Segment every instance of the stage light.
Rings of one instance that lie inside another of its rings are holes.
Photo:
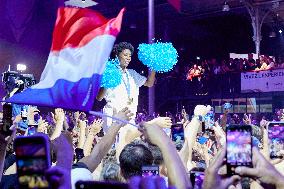
[[[281,33],[283,32],[281,28],[279,31],[280,34],[283,34]]]
[[[25,71],[27,67],[26,66],[25,64],[17,64],[17,71],[21,71],[19,72],[24,71]]]
[[[198,56],[195,58],[198,60],[200,60],[200,57]]]
[[[78,7],[84,8],[97,5],[98,3],[93,0],[69,0],[64,2],[65,6],[69,6]]]
[[[230,8],[226,1],[225,2],[222,8],[222,11],[227,12],[231,9]]]

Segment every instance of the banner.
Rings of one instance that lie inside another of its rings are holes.
[[[267,92],[280,91],[284,91],[284,69],[276,69],[278,70],[273,70],[254,72],[249,72],[241,73],[241,91],[242,93],[251,92]]]

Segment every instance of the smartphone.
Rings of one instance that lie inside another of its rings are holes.
[[[142,166],[142,177],[155,176],[159,176],[159,166],[157,165],[148,165],[146,166]]]
[[[270,122],[268,125],[268,133],[269,143],[270,157],[273,158],[283,158],[283,154],[280,154],[279,152],[284,150],[284,122]]]
[[[94,189],[92,188],[101,189],[128,189],[128,184],[124,183],[112,182],[106,182],[90,181],[77,181],[75,185],[76,189]]]
[[[226,153],[227,175],[231,175],[235,174],[235,168],[238,166],[243,166],[252,167],[252,135],[251,126],[249,125],[229,125],[226,129],[226,139],[227,143],[226,148]]]
[[[40,116],[39,111],[35,111],[34,114],[34,121],[35,125],[38,125],[39,121],[41,117]]]
[[[202,186],[205,176],[204,172],[198,171],[190,171],[190,178],[193,188],[194,189],[202,189]]]
[[[13,124],[12,117],[12,105],[7,103],[6,102],[3,106],[3,113],[2,126],[1,124],[0,128],[1,131],[4,135],[9,136],[11,135],[13,131],[10,130],[10,128]]]
[[[18,180],[19,182],[20,188],[32,189],[41,188],[45,189],[50,188],[48,182],[45,177],[45,171],[51,166],[50,145],[46,136],[37,136],[33,136],[17,137],[14,142],[14,147],[16,155],[16,160]]]
[[[181,149],[184,143],[184,129],[182,124],[180,123],[176,123],[178,124],[173,124],[171,128],[171,135],[172,141],[174,141],[176,145],[176,147],[179,151]]]
[[[215,123],[214,118],[214,112],[213,108],[205,115],[204,119],[205,127],[205,129],[212,129]]]
[[[79,148],[76,148],[75,151],[76,160],[78,161],[84,157],[84,154],[83,149]]]
[[[189,120],[189,116],[186,112],[184,105],[182,108],[182,114],[184,121],[188,121]]]
[[[21,117],[23,121],[26,121],[27,120],[28,112],[27,108],[24,106],[22,106],[21,113]]]

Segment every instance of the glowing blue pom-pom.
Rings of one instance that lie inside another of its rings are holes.
[[[139,45],[138,50],[138,57],[141,62],[149,68],[157,72],[167,72],[173,69],[174,65],[178,62],[177,58],[178,58],[177,50],[173,47],[172,43],[167,43],[158,42],[151,44],[147,44],[143,43]]]
[[[114,88],[120,84],[122,80],[122,74],[119,65],[119,61],[116,59],[111,59],[107,61],[105,70],[104,71],[101,82],[101,87],[108,88]]]

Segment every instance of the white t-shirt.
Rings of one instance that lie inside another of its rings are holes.
[[[107,89],[105,97],[105,99],[107,103],[104,108],[103,112],[110,116],[126,107],[128,107],[134,115],[133,119],[134,118],[137,112],[138,100],[139,92],[139,88],[144,85],[147,79],[147,78],[141,75],[134,70],[132,69],[127,69],[122,75],[122,82],[116,87],[112,89]],[[105,124],[109,127],[111,124],[112,119],[107,119],[106,121],[105,119]],[[128,105],[129,99],[129,98],[132,99],[132,103]]]

